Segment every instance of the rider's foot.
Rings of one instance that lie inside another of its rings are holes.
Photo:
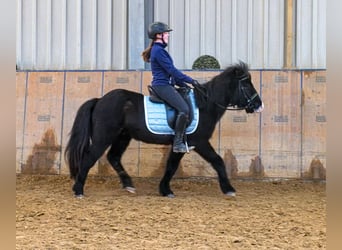
[[[184,153],[188,152],[186,145],[183,143],[175,143],[173,146],[173,152],[178,153]]]

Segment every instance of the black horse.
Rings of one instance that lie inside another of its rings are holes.
[[[65,151],[65,158],[68,163],[71,177],[75,182],[72,189],[77,197],[83,197],[84,187],[89,170],[104,153],[108,148],[107,159],[120,178],[123,187],[131,192],[135,191],[131,178],[121,165],[121,159],[132,138],[136,140],[154,144],[173,144],[173,134],[155,134],[150,132],[146,126],[143,102],[144,98],[142,94],[123,89],[116,89],[109,92],[102,97],[88,100],[78,110],[76,116]],[[199,121],[196,130],[187,136],[187,141],[201,157],[210,163],[217,173],[220,186],[223,193],[229,196],[235,196],[235,191],[228,178],[223,160],[215,151],[209,141],[214,131],[216,125],[227,109],[243,109],[248,113],[261,112],[263,108],[262,100],[253,86],[248,67],[245,63],[240,62],[229,67],[206,83],[198,85],[193,88],[195,101],[199,110]],[[178,167],[184,153],[175,153],[171,150],[167,159],[165,173],[160,182],[159,191],[162,196],[175,197],[170,187],[170,182]]]

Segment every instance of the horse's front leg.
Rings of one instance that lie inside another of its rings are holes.
[[[176,172],[178,168],[180,161],[184,155],[184,153],[175,153],[171,150],[167,161],[166,168],[164,175],[160,183],[159,187],[159,191],[162,196],[166,196],[170,198],[174,198],[174,194],[172,191],[170,187],[170,182],[172,178]]]
[[[204,159],[209,162],[216,171],[218,175],[219,182],[222,192],[228,196],[235,196],[236,191],[229,181],[224,162],[220,155],[217,154],[209,142],[208,143],[199,145],[200,146],[196,146],[195,151]]]

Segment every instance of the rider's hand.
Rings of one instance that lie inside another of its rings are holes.
[[[192,84],[191,82],[192,86],[195,86],[193,87],[198,86],[201,84],[196,80],[193,80]]]

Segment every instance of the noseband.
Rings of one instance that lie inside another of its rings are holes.
[[[255,93],[250,97],[249,98],[244,90],[243,92],[244,88],[241,86],[241,82],[249,78],[247,77],[249,76],[245,76],[244,78],[239,79],[239,89],[243,94],[244,96],[247,101],[247,105],[243,108],[234,108],[239,110],[248,109],[246,108],[252,109],[252,107],[251,106],[253,101],[258,95],[259,94]]]

